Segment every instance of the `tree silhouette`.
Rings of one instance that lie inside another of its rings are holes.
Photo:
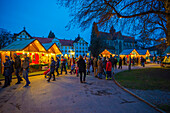
[[[55,38],[55,34],[51,31],[50,30],[48,37],[49,38]]]
[[[69,29],[73,26],[77,25],[78,22],[79,27],[83,29],[83,30],[87,28],[95,21],[96,21],[98,25],[105,29],[110,28],[113,24],[118,25],[126,32],[130,31],[132,35],[141,35],[144,33],[148,33],[148,37],[150,33],[155,33],[158,29],[163,31],[166,36],[168,44],[170,44],[170,0],[57,0],[59,5],[65,6],[66,7],[70,9],[71,15],[73,17],[68,24],[67,27]]]

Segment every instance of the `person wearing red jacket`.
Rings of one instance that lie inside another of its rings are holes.
[[[106,77],[106,81],[108,79],[112,79],[111,74],[112,68],[112,64],[109,58],[107,58],[106,70],[107,76]]]

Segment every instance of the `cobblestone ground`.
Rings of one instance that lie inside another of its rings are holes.
[[[112,80],[108,81],[103,79],[101,80],[97,79],[91,75],[87,76],[87,84],[80,84],[79,78],[73,75],[69,75],[58,77],[56,80],[49,83],[46,80],[43,75],[38,76],[29,77],[31,82],[31,86],[23,89],[24,83],[17,85],[13,84],[17,81],[13,79],[13,83],[11,86],[4,89],[0,89],[0,113],[157,113],[157,111],[143,102],[137,99],[117,86]]]

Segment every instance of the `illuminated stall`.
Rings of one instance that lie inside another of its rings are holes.
[[[137,50],[138,54],[139,52],[139,57],[142,57],[146,59],[146,62],[150,62],[151,60],[149,58],[150,54],[149,50],[145,49],[141,50]]]
[[[123,59],[125,57],[127,59],[127,63],[129,63],[130,58],[130,56],[132,60],[134,56],[134,58],[135,58],[139,57],[139,53],[135,50],[137,49],[125,49],[127,50],[123,50],[120,54],[119,56]]]
[[[43,44],[43,45],[36,39],[30,39],[26,40],[16,41],[12,43],[0,50],[1,56],[1,67],[4,61],[5,63],[5,57],[6,55],[12,57],[14,60],[13,55],[15,53],[20,56],[21,60],[23,60],[23,56],[26,52],[27,54],[27,55],[30,59],[30,65],[42,65],[46,64],[48,65],[50,61],[52,55],[55,59],[55,55],[61,54],[61,52],[55,43],[52,44],[52,43]],[[3,70],[3,68],[0,69]]]
[[[109,51],[106,49],[101,53],[99,54],[102,55],[104,57],[109,57],[109,59],[111,54],[113,58],[115,55],[116,54],[113,54]]]
[[[44,56],[42,56],[42,60],[48,62],[52,62],[50,61],[51,57],[55,58],[53,59],[56,60],[56,55],[61,55],[62,54],[60,50],[57,46],[56,43],[47,43],[43,44],[43,45],[47,51],[46,55]],[[46,61],[47,60],[49,61]]]
[[[168,46],[166,50],[165,49],[164,54],[166,54],[166,55],[162,63],[164,64],[162,65],[169,66],[170,66],[170,46]]]

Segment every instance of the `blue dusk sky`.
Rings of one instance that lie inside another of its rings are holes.
[[[68,9],[58,6],[56,0],[0,0],[0,28],[4,28],[12,33],[19,33],[23,28],[25,26],[27,31],[31,36],[42,37],[48,37],[48,35],[51,29],[54,32],[56,37],[60,39],[70,39],[74,40],[78,35],[79,33],[81,37],[83,37],[90,44],[91,27],[82,32],[80,28],[73,28],[67,31],[65,27],[69,21],[70,19]]]

